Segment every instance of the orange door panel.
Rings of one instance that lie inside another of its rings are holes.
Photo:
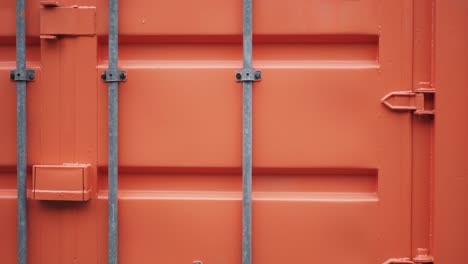
[[[432,190],[433,118],[418,118],[409,111],[392,111],[380,102],[389,92],[433,88],[433,7],[431,1],[415,0],[294,0],[288,1],[254,0],[253,5],[253,67],[262,71],[262,80],[253,85],[253,213],[252,255],[254,264],[305,263],[379,264],[391,258],[413,257],[419,247],[432,249]],[[119,84],[119,263],[159,263],[178,264],[195,262],[233,264],[241,263],[242,215],[242,84],[235,81],[235,72],[242,68],[242,0],[165,1],[159,0],[121,1],[119,9],[119,67],[127,72],[128,79]],[[27,4],[27,64],[36,70],[36,81],[28,83],[28,165],[55,169],[65,163],[87,168],[86,179],[76,176],[74,187],[86,184],[86,201],[34,201],[32,178],[30,174],[28,209],[28,263],[107,263],[108,86],[100,77],[108,66],[108,1],[96,0],[58,1],[61,8],[80,6],[72,11],[76,19],[86,19],[85,23],[53,23],[55,15],[49,8],[46,18],[39,2],[30,0]],[[0,5],[0,13],[7,21],[0,26],[0,210],[0,255],[3,263],[16,263],[15,83],[9,81],[9,71],[15,68],[14,0]],[[396,103],[404,105],[412,101],[399,98]],[[47,188],[61,184],[48,183]]]

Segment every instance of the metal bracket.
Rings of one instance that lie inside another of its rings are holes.
[[[435,115],[434,102],[435,90],[431,88],[422,88],[415,91],[405,91],[391,92],[384,96],[381,100],[381,102],[391,109],[397,111],[414,111],[413,113],[416,115]],[[393,97],[410,97],[410,103],[406,105],[395,105],[390,103],[389,99]]]
[[[240,71],[237,71],[235,77],[236,77],[236,81],[240,82],[255,81],[260,81],[262,78],[262,72],[259,70],[248,69],[244,69]]]
[[[393,258],[389,259],[382,264],[434,264],[434,257],[428,254],[428,249],[424,248],[417,248],[417,254],[412,260],[409,258]]]
[[[12,70],[10,73],[10,80],[13,81],[33,81],[35,78],[35,71],[31,69],[18,70],[16,69],[17,70]]]
[[[127,78],[126,71],[120,70],[107,70],[102,73],[101,77],[104,82],[122,82],[127,80]]]

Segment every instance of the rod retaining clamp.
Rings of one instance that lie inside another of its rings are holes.
[[[235,76],[237,82],[246,82],[250,81],[251,82],[256,81],[260,81],[262,78],[262,72],[259,70],[248,69],[244,69],[240,71],[237,71]]]
[[[24,69],[20,70],[16,69],[10,72],[10,80],[13,81],[33,81],[35,78],[35,71],[31,69]]]
[[[126,71],[120,70],[107,70],[102,73],[101,77],[104,82],[122,82],[127,80],[127,76]]]

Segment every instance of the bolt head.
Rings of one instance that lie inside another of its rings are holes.
[[[255,74],[255,79],[257,80],[261,79],[261,72],[260,71],[256,71]]]
[[[28,78],[29,80],[33,80],[35,77],[35,76],[34,72],[30,72],[29,74],[28,72]]]
[[[121,80],[125,80],[126,78],[126,73],[122,72],[121,74],[120,72],[120,78]]]
[[[106,73],[102,73],[101,76],[101,77],[104,81],[106,78]]]
[[[240,73],[236,73],[236,78],[237,80],[241,80],[242,76],[242,74]]]

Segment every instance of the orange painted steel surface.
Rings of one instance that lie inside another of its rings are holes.
[[[375,264],[415,257],[426,247],[437,263],[465,263],[468,244],[468,182],[466,178],[468,152],[467,98],[468,41],[466,33],[468,2],[457,0],[438,1],[416,0],[293,0],[287,1],[255,0],[253,12],[254,27],[253,66],[262,70],[262,81],[255,84],[253,92],[253,264],[324,263]],[[242,65],[242,1],[232,0],[165,0],[120,1],[119,67],[127,71],[128,79],[119,89],[119,263],[214,263],[232,264],[241,262],[241,212],[242,88],[235,81],[234,74]],[[58,7],[42,7],[37,0],[27,0],[27,65],[36,70],[36,80],[28,84],[28,166],[70,163],[90,164],[88,175],[91,196],[88,202],[28,200],[28,263],[107,263],[107,86],[99,77],[107,67],[107,0],[58,0]],[[14,0],[0,3],[0,147],[0,263],[16,263],[15,83],[9,81],[9,71],[15,68],[15,21]],[[419,117],[410,112],[393,112],[380,102],[390,92],[415,91],[422,88],[435,89],[435,117]],[[56,20],[64,16],[71,20],[63,24]],[[34,189],[31,173],[28,191]]]

